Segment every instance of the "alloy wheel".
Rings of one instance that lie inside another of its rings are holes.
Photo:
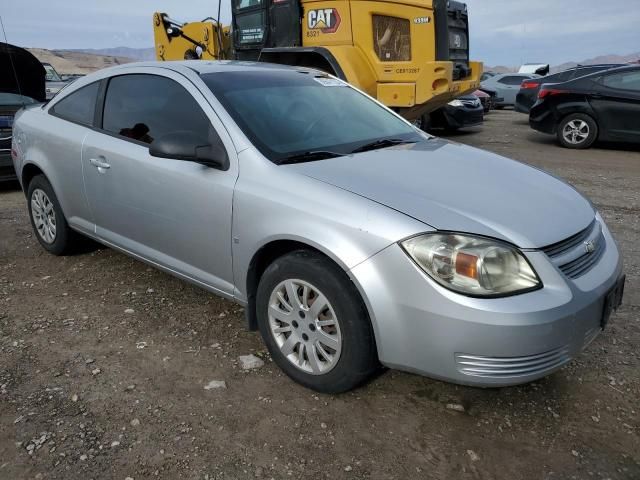
[[[563,130],[563,137],[569,144],[576,145],[583,143],[589,136],[590,130],[588,123],[583,120],[572,120],[566,124]]]
[[[37,188],[32,192],[31,199],[31,210],[34,223],[37,231],[40,236],[46,243],[51,244],[56,240],[56,217],[53,203],[51,201],[46,193],[41,189]]]
[[[335,367],[340,357],[342,345],[342,338],[338,319],[330,302],[318,288],[307,282],[296,279],[287,279],[276,286],[270,296],[268,317],[271,334],[284,357],[297,368],[312,375],[323,375]]]

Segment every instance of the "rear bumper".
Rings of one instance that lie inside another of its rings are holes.
[[[555,116],[551,110],[541,107],[535,104],[529,113],[529,121],[530,127],[543,133],[552,134],[556,134],[557,122]]]
[[[516,98],[516,102],[514,107],[516,112],[527,114],[529,114],[532,106],[536,103],[536,98],[531,98],[525,94],[519,92]]]
[[[598,263],[586,275],[571,281],[552,264],[543,252],[537,251],[525,253],[543,281],[544,288],[533,292],[500,299],[479,299],[463,296],[440,287],[412,262],[398,245],[393,245],[351,270],[354,279],[364,293],[374,327],[380,361],[387,366],[461,384],[488,387],[506,386],[530,382],[554,372],[573,359],[600,334],[605,297],[622,275],[622,264],[616,244],[605,227],[606,249]]]

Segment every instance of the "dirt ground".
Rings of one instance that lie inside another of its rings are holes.
[[[13,186],[0,190],[0,479],[117,479],[170,478],[199,479],[289,478],[374,479],[640,479],[640,147],[625,147],[572,151],[559,148],[552,138],[530,131],[523,116],[507,111],[490,113],[484,127],[451,136],[452,140],[471,144],[530,163],[565,178],[593,200],[614,232],[625,255],[628,280],[625,303],[606,331],[580,357],[556,374],[527,386],[486,390],[462,387],[390,370],[363,388],[340,396],[318,395],[291,382],[268,358],[258,333],[246,332],[241,308],[106,248],[94,247],[73,257],[51,257],[40,248],[29,227],[24,196]],[[237,358],[253,352],[266,360],[262,369],[243,371]],[[226,381],[226,388],[204,389],[211,380]]]

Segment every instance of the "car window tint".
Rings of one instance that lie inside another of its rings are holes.
[[[63,98],[52,107],[52,113],[57,116],[67,120],[85,125],[92,125],[93,123],[96,103],[100,82],[95,82],[73,92],[69,95]]]
[[[545,83],[554,83],[564,82],[570,80],[574,75],[576,71],[577,70],[567,70],[569,71],[560,72],[556,74],[552,75],[549,76],[545,78]]]
[[[640,71],[633,71],[631,72],[623,72],[606,76],[603,79],[602,83],[609,88],[628,90],[640,92]]]
[[[141,142],[150,144],[155,138],[180,131],[189,131],[204,139],[220,141],[203,111],[191,94],[175,81],[164,77],[142,74],[134,74],[114,77],[110,80],[106,95],[103,116],[103,129],[111,133]]]
[[[507,85],[519,85],[523,82],[522,81],[527,79],[531,77],[517,76],[507,76],[498,80],[498,83],[501,83]]]

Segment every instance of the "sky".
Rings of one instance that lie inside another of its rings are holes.
[[[578,61],[604,54],[628,54],[640,51],[640,0],[467,0],[470,12],[472,58],[483,61],[488,65],[516,66],[528,62],[557,64],[573,60]],[[164,11],[177,20],[193,21],[217,14],[218,2],[214,0],[191,0],[187,1],[163,0],[64,0],[56,2],[49,0],[1,0],[0,10],[9,42],[20,46],[60,49],[106,48],[124,46],[139,48],[153,47],[152,16],[154,11]],[[227,24],[230,19],[230,0],[222,0],[222,21]]]

